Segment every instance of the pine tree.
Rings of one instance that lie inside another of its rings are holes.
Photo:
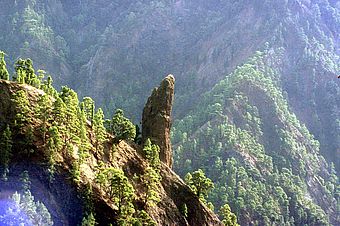
[[[124,113],[123,110],[119,109],[118,109],[113,117],[111,124],[112,124],[112,131],[115,136],[115,142],[118,143],[122,140],[132,140],[135,138],[136,134],[136,130],[134,125],[128,119],[124,117]]]
[[[54,125],[50,127],[48,131],[49,137],[47,140],[47,144],[46,146],[48,155],[49,169],[50,180],[53,180],[53,176],[55,171],[55,158],[58,151],[61,150],[62,146],[62,140],[57,126],[54,123]]]
[[[158,188],[160,185],[161,177],[157,171],[153,168],[151,167],[147,167],[144,174],[141,177],[142,184],[144,185],[145,189],[143,200],[144,205],[147,207],[151,207],[156,205],[160,200],[159,191],[158,193]]]
[[[51,215],[46,207],[42,202],[39,201],[35,203],[36,209],[36,215],[35,219],[36,225],[53,225],[53,221]]]
[[[27,97],[26,91],[22,90],[18,90],[13,96],[12,101],[13,101],[17,111],[17,113],[15,116],[15,126],[19,127],[20,128],[25,125],[25,124],[30,122],[30,118],[31,112],[30,105],[29,101]]]
[[[220,210],[220,214],[223,218],[222,223],[226,226],[239,226],[239,224],[237,222],[237,218],[235,214],[231,212],[231,210],[228,204],[226,204],[222,206]]]
[[[60,94],[60,98],[62,99],[66,106],[65,116],[64,120],[64,124],[66,129],[65,139],[65,143],[72,141],[79,144],[80,140],[79,135],[80,121],[78,115],[79,117],[79,103],[77,93],[71,89],[65,86],[64,85]]]
[[[81,192],[81,198],[83,202],[83,211],[88,215],[89,213],[93,213],[95,208],[94,203],[94,196],[92,187],[91,183],[86,183],[85,186],[82,187]]]
[[[55,89],[52,84],[53,84],[53,80],[51,76],[49,75],[48,75],[46,80],[43,81],[40,88],[47,94],[52,96],[56,98],[57,98],[58,94],[56,90]],[[45,76],[46,78],[46,72],[42,70],[38,70],[38,79],[42,81]]]
[[[93,214],[94,213],[91,213],[87,215],[88,216],[83,217],[82,221],[81,226],[93,226],[97,225],[95,218]]]
[[[112,168],[108,168],[104,169],[100,169],[100,171],[96,177],[96,181],[104,190],[108,196],[111,201],[117,206],[118,210],[118,221],[123,222],[131,216],[135,212],[132,202],[135,196],[134,191],[135,193],[133,186],[129,183],[128,179],[124,174],[123,170]]]
[[[66,105],[60,97],[57,97],[53,104],[52,114],[54,118],[54,121],[60,126],[64,125],[64,120],[66,116]]]
[[[78,109],[78,111],[79,117],[78,115],[79,121],[79,128],[78,128],[80,140],[79,149],[79,153],[78,151],[79,157],[79,163],[82,164],[84,160],[88,158],[89,157],[89,153],[88,152],[91,148],[90,140],[89,139],[87,135],[87,126],[86,128],[87,122],[85,113],[83,109],[82,110]]]
[[[158,188],[160,185],[161,177],[159,173],[160,160],[159,157],[159,149],[158,145],[152,144],[150,139],[147,139],[143,148],[143,151],[146,158],[149,164],[149,167],[147,167],[144,174],[140,177],[145,189],[143,200],[144,204],[146,207],[150,207],[156,205],[160,200],[159,194],[158,192]]]
[[[150,139],[147,139],[144,146],[143,151],[151,167],[155,168],[156,169],[159,167],[160,163],[159,155],[160,149],[158,145],[152,144]]]
[[[12,137],[10,128],[7,126],[2,135],[0,138],[0,168],[3,180],[7,180],[7,176],[9,169],[9,165],[12,154]]]
[[[104,114],[101,108],[100,107],[94,116],[93,121],[93,129],[95,137],[95,147],[96,151],[100,151],[103,150],[103,145],[106,140],[107,140],[106,135],[106,130],[104,126]]]
[[[80,175],[81,177],[80,168],[80,164],[79,160],[74,160],[72,163],[71,169],[71,173],[73,181],[77,184],[80,182]],[[71,152],[73,151],[73,149],[71,145],[68,145],[67,149]]]
[[[81,105],[81,109],[85,112],[86,119],[90,121],[91,122],[93,121],[95,109],[95,104],[92,98],[88,97],[84,97]]]
[[[30,192],[29,190],[23,195],[16,192],[10,197],[11,201],[11,205],[6,206],[6,201],[4,206],[0,206],[7,209],[4,215],[0,216],[0,225],[53,225],[53,220],[52,222],[51,216],[46,207],[43,203],[34,201],[34,198]]]
[[[113,133],[112,130],[112,120],[108,119],[105,119],[104,122],[104,126],[107,132],[109,133]]]
[[[22,192],[25,193],[29,191],[31,187],[31,182],[29,176],[29,174],[27,170],[23,171],[20,175],[20,180],[22,184]]]
[[[52,108],[52,102],[50,98],[47,94],[43,94],[45,95],[40,96],[38,101],[37,103],[36,112],[37,118],[41,120],[41,124],[40,128],[43,136],[43,144],[46,144],[46,136],[48,129],[48,122],[49,122],[51,118]]]
[[[9,75],[8,71],[6,67],[5,57],[5,53],[2,51],[0,51],[0,79],[10,80],[9,79]]]
[[[17,74],[13,77],[14,81],[18,82],[20,84],[25,84],[26,78],[26,72],[21,70],[19,70],[15,73]]]
[[[214,184],[213,183],[210,179],[206,177],[204,172],[200,169],[198,169],[198,170],[192,173],[193,174],[189,173],[185,176],[185,181],[189,186],[191,189],[201,201],[205,202],[205,198],[208,194],[210,191],[210,190],[214,188]]]
[[[28,84],[33,86],[37,88],[40,88],[40,84],[41,82],[38,77],[35,73],[32,60],[28,58],[29,59],[22,60],[24,59],[18,59],[15,64],[15,71],[16,73],[13,80],[23,84]]]
[[[132,225],[137,226],[143,226],[141,225],[150,226],[156,226],[157,224],[149,215],[146,211],[142,210],[140,211],[138,211],[136,215],[137,215],[135,220],[132,224]]]

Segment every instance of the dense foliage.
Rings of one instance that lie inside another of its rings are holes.
[[[126,222],[131,216],[134,212],[134,208],[132,202],[134,198],[134,190],[133,186],[129,183],[128,179],[124,174],[123,170],[112,168],[107,168],[105,169],[100,169],[100,172],[97,174],[96,179],[97,183],[104,188],[104,190],[108,196],[112,201],[118,208],[118,221]]]
[[[115,112],[115,113],[111,122],[111,131],[115,136],[115,142],[118,142],[122,140],[133,140],[136,136],[136,127],[128,119],[124,117],[124,113],[123,110],[119,109]]]
[[[172,135],[175,146],[175,169],[183,176],[188,172],[203,167],[208,177],[213,180],[215,187],[208,200],[213,202],[218,208],[228,203],[232,211],[236,213],[241,224],[251,219],[256,225],[297,225],[305,224],[314,225],[329,225],[329,219],[327,215],[338,207],[339,196],[337,192],[338,180],[334,172],[319,153],[319,144],[304,126],[289,109],[287,102],[278,86],[279,82],[277,71],[264,65],[267,60],[271,60],[271,56],[267,56],[262,53],[258,53],[248,63],[236,69],[234,73],[228,76],[207,93],[196,109],[183,119],[175,122]],[[325,197],[325,202],[320,202],[309,198],[312,189],[317,189],[321,196]]]
[[[143,199],[143,204],[147,207],[151,207],[157,204],[161,200],[160,197],[158,190],[162,177],[160,176],[159,169],[161,162],[160,164],[159,153],[159,146],[151,143],[150,139],[147,139],[144,145],[143,150],[145,156],[147,160],[149,165],[145,170],[144,174],[140,176],[140,179],[145,188]]]
[[[214,188],[214,184],[213,183],[210,179],[206,177],[204,172],[200,169],[197,170],[197,171],[190,173],[188,173],[185,177],[185,181],[198,198],[205,202],[205,197],[207,197],[209,192]]]

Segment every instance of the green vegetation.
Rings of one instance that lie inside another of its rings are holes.
[[[132,202],[134,198],[134,190],[133,186],[129,183],[128,179],[124,174],[123,170],[112,168],[101,169],[96,178],[97,183],[103,188],[107,195],[110,200],[117,206],[118,210],[118,221],[127,221],[135,211]]]
[[[9,75],[8,71],[6,67],[5,57],[5,53],[2,51],[0,51],[0,79],[10,80],[9,79]]]
[[[49,138],[48,138],[46,147],[48,151],[49,175],[50,173],[51,179],[52,180],[53,179],[53,175],[55,171],[55,160],[57,156],[58,151],[61,150],[62,146],[62,140],[57,126],[51,126],[48,131],[49,135]]]
[[[154,206],[159,202],[160,202],[159,190],[159,186],[161,181],[161,177],[158,172],[153,168],[148,166],[145,170],[144,174],[140,176],[141,181],[142,183],[145,188],[144,194],[142,197],[142,201],[144,206],[146,207],[150,207]]]
[[[92,98],[88,97],[84,97],[82,102],[81,104],[81,108],[84,112],[87,120],[90,120],[88,121],[93,122],[95,111],[95,104]]]
[[[10,160],[12,156],[12,137],[10,128],[7,124],[7,126],[3,133],[0,137],[0,167],[1,179],[3,180],[7,180],[7,175],[9,171],[9,166]]]
[[[22,129],[26,124],[30,122],[31,118],[30,117],[32,114],[32,109],[31,111],[29,100],[28,100],[26,91],[22,90],[20,90],[14,94],[13,97],[12,101],[13,101],[15,105],[17,110],[17,114],[15,115],[14,124],[17,127]]]
[[[149,215],[146,211],[142,210],[140,211],[138,211],[136,217],[132,222],[132,225],[137,226],[156,226],[157,224]]]
[[[107,140],[106,136],[106,130],[104,126],[104,114],[101,108],[99,108],[97,112],[94,114],[93,121],[93,129],[96,139],[94,146],[96,150],[97,151],[101,151],[103,150],[105,141]]]
[[[222,221],[224,225],[229,226],[239,226],[239,224],[237,224],[237,219],[236,215],[232,213],[230,208],[228,204],[226,204],[222,206],[220,210],[220,214],[223,219]]]
[[[257,53],[248,63],[236,69],[234,73],[228,76],[207,93],[196,109],[183,119],[176,121],[171,135],[175,145],[175,168],[182,176],[194,169],[202,168],[208,177],[214,182],[215,186],[208,199],[219,209],[227,203],[238,218],[240,224],[247,222],[250,217],[256,225],[269,225],[273,222],[277,225],[311,224],[328,225],[329,221],[326,212],[316,203],[307,198],[309,186],[320,186],[316,184],[308,185],[305,178],[313,175],[319,182],[322,188],[318,191],[324,195],[328,202],[338,202],[338,197],[331,192],[338,182],[330,179],[332,174],[322,175],[324,160],[319,153],[319,144],[309,132],[291,112],[285,99],[275,80],[277,72],[271,68],[264,66],[266,61],[273,59],[261,53]],[[333,185],[327,186],[324,180]]]
[[[91,212],[90,214],[83,218],[81,225],[82,226],[93,226],[97,225],[96,221],[93,214]]]
[[[45,146],[46,142],[46,138],[48,130],[48,125],[49,121],[51,121],[52,106],[52,102],[50,96],[46,94],[45,94],[41,96],[40,95],[39,100],[38,100],[35,114],[37,119],[41,120],[41,130],[43,143]]]
[[[48,210],[44,204],[38,201],[35,201],[34,197],[30,191],[30,179],[26,170],[22,175],[22,186],[23,188],[21,193],[15,192],[10,198],[8,203],[4,202],[5,206],[1,206],[4,213],[0,217],[0,224],[3,225],[47,225],[54,225],[50,214]]]
[[[77,93],[66,86],[62,87],[59,93],[53,88],[51,75],[45,81],[45,72],[40,71],[38,76],[34,73],[33,63],[30,59],[24,60],[19,59],[16,64],[14,80],[18,83],[31,85],[42,89],[46,93],[37,95],[36,103],[32,103],[27,91],[23,89],[18,90],[12,95],[12,100],[16,113],[13,117],[13,121],[3,130],[0,139],[0,167],[2,179],[7,181],[9,173],[10,162],[13,155],[12,151],[13,141],[18,139],[18,134],[26,137],[14,145],[21,145],[26,148],[21,154],[20,158],[30,157],[34,153],[36,148],[44,150],[44,156],[39,156],[48,166],[47,171],[51,183],[53,182],[59,159],[62,154],[70,159],[70,176],[78,185],[81,180],[81,166],[87,162],[91,150],[102,154],[110,139],[104,126],[105,118],[103,111],[99,108],[96,112],[94,101],[88,97],[79,102]],[[133,203],[135,199],[135,191],[122,171],[114,168],[104,168],[97,176],[97,181],[118,209],[118,221],[120,225],[132,224],[155,225],[155,223],[144,210],[135,210]],[[145,206],[154,206],[158,201],[157,186],[161,179],[156,168],[159,164],[158,147],[149,143],[150,147],[153,153],[148,155],[151,159],[153,168],[149,167],[143,177],[143,185],[145,189]],[[132,140],[136,137],[135,127],[124,115],[123,110],[117,110],[110,124],[109,130],[114,136],[114,143],[123,140]],[[24,195],[17,194],[13,195],[14,202],[19,206],[25,208],[26,204],[39,213],[32,213],[31,220],[39,217],[40,211],[44,214],[48,213],[47,209],[39,202],[35,202],[29,191],[30,183],[27,172],[24,173],[23,179]],[[92,189],[90,188],[83,192],[85,208],[82,225],[97,225],[92,204]],[[15,214],[19,214],[21,210],[16,207],[11,207],[1,219],[5,223]],[[42,220],[48,220],[41,223],[37,221],[37,225],[51,225],[47,214]]]
[[[122,140],[132,140],[135,138],[136,134],[136,129],[133,123],[131,123],[128,119],[124,117],[124,113],[123,110],[119,109],[115,112],[115,113],[111,122],[111,130],[115,137],[115,142],[118,143]]]
[[[199,199],[202,202],[206,204],[208,208],[214,211],[215,208],[213,203],[209,202],[207,203],[206,199],[211,191],[214,187],[214,183],[208,178],[206,177],[204,172],[200,169],[196,171],[191,173],[187,173],[185,177],[184,178],[186,183],[191,189]]]
[[[162,178],[159,171],[160,164],[159,153],[160,150],[158,145],[152,144],[150,139],[147,139],[144,145],[143,150],[144,154],[149,165],[145,170],[144,174],[140,176],[140,179],[145,189],[144,192],[144,196],[142,197],[142,201],[144,205],[148,208],[149,207],[155,206],[160,200],[158,188],[160,184]]]
[[[109,198],[114,204],[117,208],[118,222],[119,225],[148,225],[153,226],[157,225],[148,214],[148,213],[143,210],[136,210],[133,202],[135,199],[135,191],[133,187],[130,183],[128,179],[124,174],[123,170],[112,168],[107,168],[103,169],[99,168],[99,171],[96,176],[96,180],[99,185],[103,188]],[[155,197],[158,197],[158,195],[148,191],[147,195],[150,195],[146,199],[146,207],[151,206],[159,200]],[[143,186],[153,186],[154,185],[150,185],[153,181],[148,178],[147,177],[148,183]],[[152,187],[151,189],[148,187],[147,190],[151,190],[155,188]]]
[[[204,172],[200,169],[192,173],[188,173],[185,177],[185,182],[188,184],[191,189],[201,201],[205,202],[205,197],[207,197],[209,192],[214,188],[214,184],[213,183],[210,179],[206,177]]]
[[[232,211],[237,214],[240,224],[275,225],[320,225],[330,221],[338,225],[339,199],[339,180],[336,173],[340,170],[339,150],[340,144],[339,84],[336,77],[339,71],[339,51],[338,36],[340,17],[338,0],[301,1],[171,1],[155,0],[151,2],[139,1],[135,4],[130,1],[79,1],[75,2],[59,1],[26,0],[24,1],[4,1],[0,10],[1,22],[0,49],[5,50],[12,58],[0,52],[0,79],[9,79],[9,72],[19,82],[39,87],[56,100],[52,104],[51,120],[43,116],[51,110],[32,106],[15,115],[16,123],[9,124],[16,145],[25,143],[23,153],[32,155],[32,140],[44,138],[42,147],[52,151],[44,157],[52,172],[57,163],[59,152],[67,152],[73,164],[74,177],[79,179],[81,166],[86,162],[89,151],[102,152],[108,143],[112,143],[109,136],[105,136],[102,124],[117,137],[116,144],[122,139],[130,140],[133,131],[130,125],[126,136],[121,134],[123,126],[116,132],[112,132],[112,125],[99,110],[94,110],[94,101],[88,97],[83,99],[84,104],[73,102],[75,111],[69,112],[70,103],[52,87],[52,78],[42,71],[34,71],[32,60],[19,58],[28,56],[54,74],[63,76],[54,77],[58,88],[63,82],[75,88],[83,96],[95,94],[94,98],[105,114],[111,117],[112,109],[123,108],[126,115],[138,121],[145,100],[151,88],[169,71],[177,76],[176,94],[173,135],[175,168],[183,177],[189,172],[202,168],[215,185],[208,199],[219,209],[228,203]],[[19,93],[12,103],[19,108],[25,107],[25,93]],[[264,51],[264,55],[255,58],[232,71],[258,50]],[[40,114],[37,128],[27,128],[28,121],[36,118]],[[14,72],[6,69],[5,57],[15,64]],[[22,141],[16,139],[19,129],[30,137]],[[0,125],[1,135],[5,131],[7,124]],[[56,145],[60,137],[62,147]],[[16,157],[27,157],[20,152]]]
[[[52,222],[51,216],[44,204],[40,202],[35,202],[33,197],[30,192],[26,192],[26,193],[22,195],[16,192],[12,195],[10,199],[12,200],[13,204],[9,206],[4,215],[0,216],[0,221],[1,225],[21,225],[25,224],[44,225],[53,225],[53,220]],[[24,215],[28,214],[27,219]]]
[[[158,145],[154,144],[152,144],[150,139],[147,139],[144,145],[143,150],[144,153],[146,158],[148,161],[150,166],[156,169],[159,167],[160,163],[159,155],[160,149]]]
[[[186,204],[185,203],[181,206],[180,210],[181,214],[186,218],[188,217],[188,209]]]
[[[16,73],[14,77],[13,76],[13,80],[18,82],[19,83],[23,84],[27,84],[37,88],[40,88],[42,77],[38,77],[35,73],[32,60],[28,58],[29,59],[20,59],[16,61],[15,66],[15,71]],[[42,75],[44,74],[39,74]]]
[[[204,172],[199,170],[186,176],[187,182],[195,194],[213,210],[212,202],[221,212],[221,216],[229,224],[236,223],[235,217],[226,205],[239,217],[238,222],[242,222],[249,218],[255,219],[256,224],[269,224],[273,222],[280,224],[302,224],[307,223],[327,225],[329,221],[325,212],[320,206],[306,198],[307,186],[304,178],[312,173],[318,178],[326,198],[331,202],[339,198],[336,191],[338,180],[333,166],[333,173],[327,173],[327,181],[322,178],[320,162],[325,161],[318,153],[320,145],[289,109],[287,101],[277,85],[278,81],[273,79],[278,72],[272,68],[263,66],[272,57],[259,52],[247,64],[237,68],[235,72],[217,84],[211,92],[206,93],[198,108],[182,120],[176,121],[172,134],[175,145],[175,168],[183,175],[201,166],[212,181],[206,178]],[[60,94],[53,87],[50,75],[45,81],[43,76],[35,76],[31,60],[22,60],[17,64],[16,74],[22,78],[21,82],[37,86],[46,91],[46,95],[38,95],[37,106],[32,106],[25,91],[20,89],[13,96],[12,101],[17,110],[13,124],[4,130],[1,145],[9,148],[12,141],[5,137],[11,137],[9,130],[29,134],[24,142],[27,147],[27,154],[31,154],[31,145],[38,133],[42,141],[41,147],[46,149],[46,162],[49,166],[49,174],[52,181],[56,168],[58,152],[66,152],[72,160],[70,171],[73,179],[78,183],[81,177],[81,165],[86,163],[90,150],[102,152],[109,138],[106,133],[105,125],[114,136],[114,143],[124,139],[131,141],[136,137],[136,127],[125,117],[122,110],[117,110],[112,120],[105,124],[104,112],[99,108],[96,112],[93,99],[85,98],[80,104],[76,92],[67,87],[62,87]],[[141,200],[146,209],[155,206],[160,200],[158,189],[161,179],[159,172],[159,147],[147,140],[142,152],[150,165],[139,178],[144,188]],[[123,198],[113,196],[126,178],[120,171],[119,179],[110,182],[109,175],[98,175],[98,180],[102,177],[101,183],[114,203],[117,201],[121,221],[137,219],[138,212],[133,205],[134,190],[127,190],[131,197]],[[1,162],[3,179],[7,178],[10,157],[5,147],[1,153],[4,157]],[[92,212],[88,212],[84,217],[84,222],[93,222]],[[264,142],[263,137],[270,135],[274,138]],[[32,120],[36,121],[36,127],[28,126]],[[298,140],[297,130],[305,140]],[[260,96],[253,95],[254,89]],[[212,191],[207,199],[207,193]]]

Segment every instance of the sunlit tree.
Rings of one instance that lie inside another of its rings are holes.
[[[156,169],[159,165],[160,164],[160,160],[159,155],[160,149],[158,145],[152,144],[150,139],[147,139],[143,148],[143,151],[150,165],[151,166]]]
[[[123,110],[119,109],[115,112],[111,124],[112,128],[112,132],[115,137],[115,142],[118,143],[122,140],[132,140],[135,138],[136,134],[136,129],[134,125],[130,120],[125,117],[124,118],[124,114]]]
[[[228,204],[224,204],[220,209],[220,215],[221,215],[223,219],[222,222],[225,226],[240,226],[237,223],[237,218],[235,214],[231,212],[231,210]]]
[[[198,197],[202,200],[205,200],[205,198],[208,194],[214,187],[214,185],[212,181],[208,178],[206,177],[204,172],[202,172],[204,171],[200,169],[192,173],[188,173],[185,177],[185,180],[186,182],[194,193]]]
[[[101,187],[105,192],[111,201],[117,206],[118,210],[118,219],[123,220],[129,218],[134,212],[134,208],[132,202],[135,197],[134,190],[133,186],[130,183],[122,170],[114,168],[107,168],[105,169],[101,169],[96,176],[96,181]]]
[[[2,51],[0,51],[0,79],[10,80],[9,79],[9,75],[8,71],[6,67],[5,57],[5,53]]]
[[[104,126],[104,114],[101,108],[99,108],[97,112],[95,114],[93,120],[93,129],[95,136],[95,147],[96,151],[100,151],[103,150],[105,141],[107,140],[106,130]]]
[[[22,90],[19,90],[14,94],[12,99],[17,110],[17,112],[14,118],[14,122],[16,126],[20,128],[30,121],[30,116],[32,112],[29,101],[27,95],[26,91]]]
[[[158,189],[160,185],[161,177],[157,171],[153,168],[152,167],[148,167],[145,169],[145,173],[141,176],[141,180],[145,188],[145,190],[143,198],[144,205],[147,207],[155,206],[160,200],[159,191],[159,189]]]
[[[86,119],[90,121],[91,122],[92,122],[94,117],[95,111],[95,104],[92,98],[88,97],[84,97],[82,102],[81,104],[81,108],[85,113]]]
[[[52,102],[50,98],[47,94],[43,94],[45,95],[40,96],[36,107],[36,114],[37,118],[41,120],[41,124],[40,129],[42,133],[43,137],[43,144],[47,143],[46,142],[46,136],[48,129],[48,125],[50,118],[51,120],[52,106]]]

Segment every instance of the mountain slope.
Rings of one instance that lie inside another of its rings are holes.
[[[82,96],[91,95],[107,115],[112,114],[111,109],[122,108],[136,122],[140,121],[140,117],[146,97],[163,74],[174,74],[177,82],[174,110],[174,117],[179,120],[174,131],[175,148],[183,146],[177,153],[177,169],[183,177],[186,172],[200,168],[210,169],[222,163],[224,169],[227,160],[231,170],[245,168],[242,157],[256,165],[256,158],[243,154],[222,155],[221,150],[237,150],[245,148],[228,146],[228,135],[239,137],[252,155],[259,155],[265,166],[256,166],[260,171],[272,163],[267,172],[297,185],[292,191],[291,186],[277,185],[265,176],[266,182],[254,172],[247,172],[248,188],[257,187],[253,193],[261,194],[268,191],[272,198],[276,192],[270,190],[281,187],[286,195],[297,200],[289,201],[288,213],[286,199],[277,197],[270,201],[278,210],[272,214],[271,205],[266,205],[264,209],[253,206],[259,203],[265,203],[266,197],[241,208],[245,195],[237,191],[233,192],[224,185],[212,195],[217,207],[227,202],[232,204],[232,209],[237,211],[243,222],[294,222],[288,217],[293,217],[295,223],[310,221],[315,223],[327,222],[327,213],[332,223],[338,223],[334,213],[338,211],[333,198],[338,198],[337,189],[339,182],[334,175],[340,175],[340,118],[339,57],[340,3],[334,0],[218,1],[185,0],[167,1],[162,0],[150,1],[85,0],[72,2],[61,0],[42,1],[38,0],[16,1],[4,0],[0,12],[0,28],[3,32],[0,38],[0,48],[14,58],[30,56],[38,66],[55,75],[56,86],[66,83]],[[229,103],[216,87],[229,82],[224,76],[238,72],[237,66],[242,65],[252,56],[256,55],[256,50],[265,53],[265,60],[261,60],[255,71],[244,72],[248,76],[259,71],[267,77],[259,82],[249,81],[241,87],[233,82],[240,95],[232,94]],[[207,134],[215,133],[224,122],[220,117],[221,109],[223,114],[228,116],[228,134],[210,139]],[[195,142],[196,136],[200,137],[200,152],[210,152],[212,148],[220,151],[212,157],[195,155],[197,148]],[[216,182],[230,173],[221,176],[219,168],[211,175]],[[181,122],[193,121],[188,128],[181,128]],[[210,113],[203,113],[197,108],[208,109]],[[309,196],[312,201],[304,208]],[[228,179],[237,181],[235,174]],[[183,142],[184,137],[194,144]]]
[[[136,197],[136,211],[145,210],[158,225],[222,225],[217,217],[206,207],[200,201],[176,174],[161,162],[160,173],[162,179],[156,190],[161,201],[154,206],[147,207],[143,205],[143,200],[145,189],[143,182],[138,178],[143,176],[148,170],[149,164],[145,157],[141,147],[131,142],[122,141],[118,144],[113,145],[113,137],[107,133],[108,140],[103,144],[105,149],[98,151],[93,144],[84,149],[85,141],[79,143],[73,138],[65,143],[53,155],[53,147],[49,145],[54,136],[50,129],[56,125],[48,120],[48,133],[47,138],[48,142],[44,144],[42,131],[43,123],[33,111],[26,115],[25,121],[18,126],[19,120],[18,116],[25,108],[16,101],[16,96],[23,91],[27,96],[29,110],[37,109],[41,104],[40,100],[45,93],[41,90],[32,87],[3,80],[0,80],[0,117],[0,127],[2,132],[8,124],[12,131],[12,139],[13,145],[12,150],[13,156],[10,160],[8,179],[0,182],[1,192],[8,194],[20,189],[20,174],[27,169],[31,180],[31,191],[35,198],[45,204],[50,212],[55,225],[76,225],[80,224],[90,205],[97,222],[101,225],[106,225],[110,223],[116,224],[119,213],[114,203],[108,195],[105,189],[96,179],[99,172],[109,168],[122,169],[135,189]],[[94,129],[87,125],[87,135],[93,143],[96,138],[96,134]],[[187,208],[187,214],[185,218],[181,210],[185,204]],[[52,169],[50,159],[51,154],[54,162]],[[63,128],[60,124],[59,131],[63,134]],[[87,193],[90,186],[93,192]],[[51,171],[54,167],[54,172],[51,176]],[[53,119],[58,120],[55,114]],[[90,194],[89,198],[86,194]]]
[[[335,225],[339,223],[337,212],[339,198],[337,191],[338,181],[334,167],[329,166],[319,151],[319,144],[291,111],[279,87],[280,81],[274,80],[280,77],[276,70],[268,67],[266,61],[272,61],[271,57],[262,53],[258,53],[249,62],[238,68],[218,84],[209,92],[205,93],[203,99],[193,111],[183,119],[175,122],[173,132],[173,137],[175,148],[175,170],[183,176],[188,172],[198,168],[203,168],[209,177],[215,182],[216,188],[209,199],[219,206],[228,203],[239,218],[239,222],[243,225],[255,224],[296,225],[306,224],[311,225],[327,225],[331,223]]]
[[[150,89],[162,78],[158,75],[173,73],[176,77],[178,82],[175,106],[175,117],[180,118],[194,107],[202,93],[208,91],[227,74],[232,72],[236,66],[243,63],[258,50],[271,50],[281,48],[281,54],[273,63],[278,63],[282,71],[282,87],[289,97],[289,103],[296,114],[321,143],[321,151],[329,161],[333,161],[339,146],[339,87],[336,77],[339,67],[339,38],[336,32],[340,29],[339,14],[339,4],[335,1],[303,1],[299,0],[279,1],[215,1],[211,2],[186,0],[176,1],[154,1],[150,2],[138,1],[128,1],[122,2],[103,0],[94,2],[90,1],[77,1],[71,4],[66,1],[28,1],[18,3],[6,0],[1,13],[1,30],[5,31],[0,40],[0,48],[12,56],[31,57],[38,66],[55,75],[56,84],[60,86],[65,81],[82,96],[91,95],[106,112],[113,108],[123,108],[135,121],[139,120],[143,105]],[[336,162],[337,170],[340,163]]]

